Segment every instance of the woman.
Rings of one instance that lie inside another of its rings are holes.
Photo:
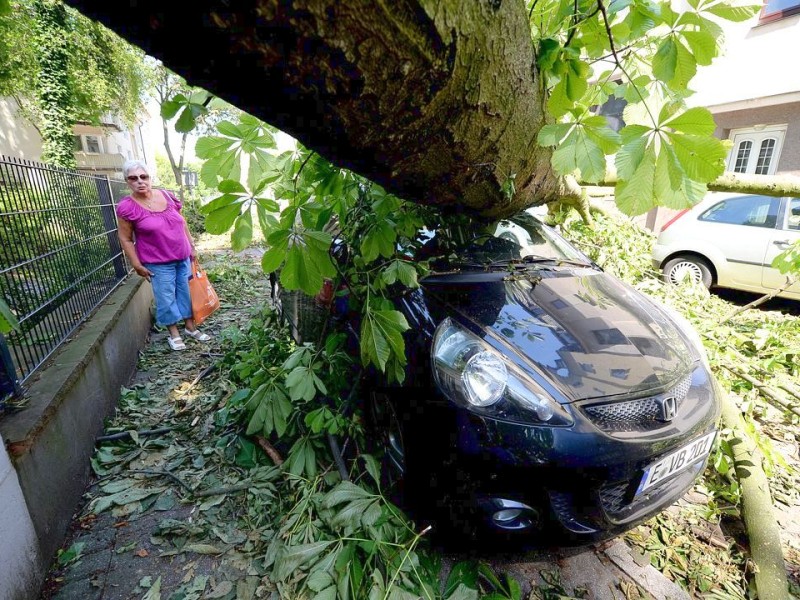
[[[171,192],[152,189],[149,172],[142,161],[127,161],[123,166],[123,174],[132,193],[119,201],[116,211],[118,218],[118,234],[122,247],[134,270],[152,284],[156,307],[156,320],[159,325],[167,327],[169,331],[168,344],[172,350],[182,350],[186,348],[177,326],[179,320],[184,320],[186,335],[204,343],[211,338],[196,328],[193,318],[188,282],[190,275],[190,257],[195,256],[195,249],[186,223],[180,213],[181,203]]]

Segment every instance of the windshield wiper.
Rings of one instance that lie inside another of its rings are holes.
[[[593,268],[595,266],[590,263],[568,259],[538,256],[534,255],[529,255],[519,258],[492,262],[494,265],[513,266],[525,266],[535,264],[551,263],[559,266],[564,265]]]

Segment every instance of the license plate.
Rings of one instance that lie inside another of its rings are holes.
[[[685,446],[669,454],[647,467],[636,493],[637,495],[696,463],[707,456],[711,449],[716,433],[712,432],[691,442]]]

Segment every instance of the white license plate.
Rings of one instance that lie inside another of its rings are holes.
[[[658,484],[703,459],[708,455],[712,447],[716,432],[712,432],[691,442],[685,446],[669,454],[647,467],[636,493],[637,495]]]

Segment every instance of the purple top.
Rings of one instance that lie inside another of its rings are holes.
[[[161,212],[150,211],[139,204],[129,195],[121,199],[116,208],[116,212],[119,217],[131,223],[133,227],[137,255],[142,263],[164,263],[188,258],[191,254],[191,246],[185,230],[185,222],[180,213],[181,205],[180,201],[169,192],[162,191],[167,201],[167,207]]]

